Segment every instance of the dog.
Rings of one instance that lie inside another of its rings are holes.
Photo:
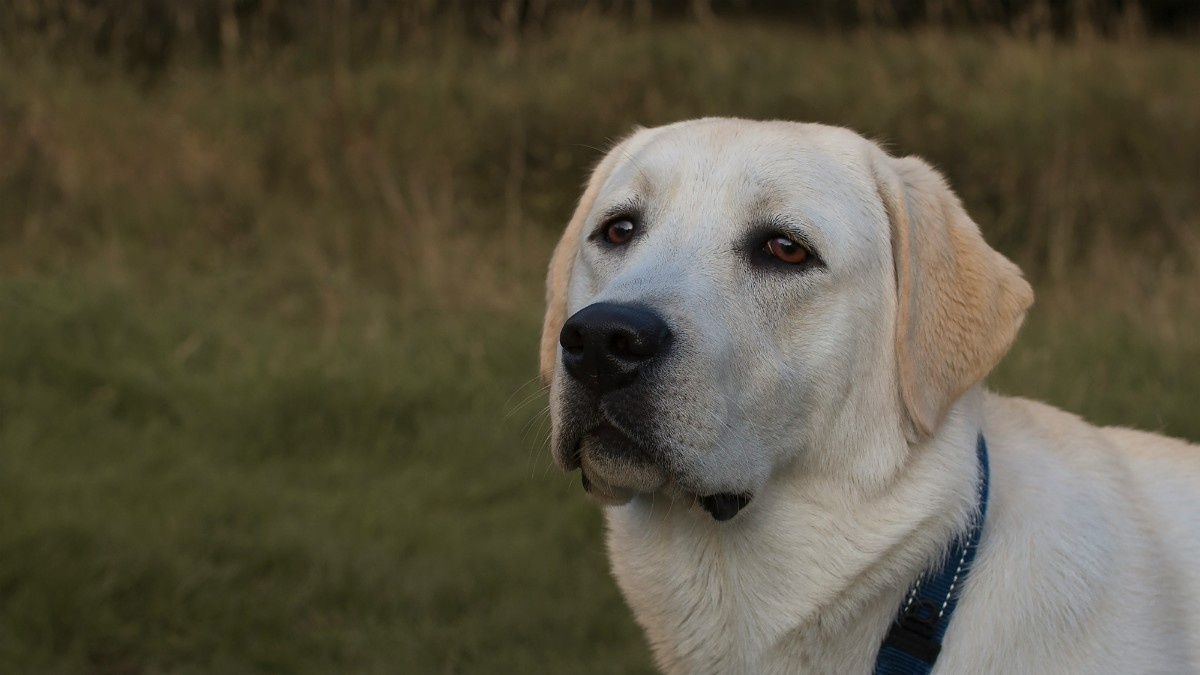
[[[916,643],[925,667],[937,673],[1200,673],[1200,446],[1138,431],[1097,427],[1041,403],[991,394],[981,382],[1012,344],[1034,296],[1018,267],[990,247],[940,174],[919,158],[890,156],[874,142],[846,129],[813,124],[710,118],[634,131],[599,162],[550,261],[539,368],[550,389],[551,451],[563,470],[581,470],[584,489],[605,508],[610,567],[663,672],[671,673],[871,673],[892,650]],[[913,619],[913,601],[935,577],[951,580],[938,612],[938,597]],[[936,635],[922,631],[953,611]]]

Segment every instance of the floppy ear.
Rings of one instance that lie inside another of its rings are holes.
[[[989,246],[941,175],[918,157],[894,158],[879,152],[876,163],[876,178],[890,221],[898,300],[896,346],[901,397],[911,424],[910,433],[915,440],[932,434],[953,402],[988,373],[1010,348],[1034,295],[1017,266]]]
[[[547,305],[540,345],[540,373],[543,384],[550,384],[556,359],[560,331],[567,318],[566,314],[571,274],[585,222],[599,193],[616,166],[628,153],[627,146],[641,128],[635,128],[634,134],[620,141],[601,161],[596,167],[569,223],[554,250],[550,263],[547,278]]]

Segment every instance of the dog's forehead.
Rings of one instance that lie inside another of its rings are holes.
[[[793,186],[798,183],[801,187],[853,181],[864,176],[865,139],[845,130],[817,125],[728,121],[690,124],[639,132],[650,137],[644,142],[631,144],[637,149],[627,155],[613,176],[617,183],[634,183],[637,188],[666,192],[681,185],[711,193],[714,187],[745,192],[747,188],[776,188]]]
[[[710,237],[716,229],[737,236],[755,221],[789,221],[808,228],[818,247],[839,240],[861,243],[864,235],[875,239],[884,217],[868,161],[869,141],[847,130],[820,125],[732,120],[703,120],[695,122],[638,132],[611,175],[597,201],[597,212],[605,212],[620,204],[633,204],[650,212],[671,215],[680,236],[701,231]]]

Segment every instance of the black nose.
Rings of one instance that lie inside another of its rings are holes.
[[[672,335],[665,321],[655,313],[642,307],[598,302],[577,312],[566,321],[560,335],[564,366],[571,375],[594,392],[601,394],[624,386],[635,379],[640,369],[665,349]]]

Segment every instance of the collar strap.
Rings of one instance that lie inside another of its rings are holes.
[[[922,675],[930,673],[941,649],[943,638],[952,618],[962,586],[968,575],[980,541],[988,503],[989,469],[986,443],[981,433],[978,438],[977,451],[979,470],[978,508],[968,530],[954,542],[939,566],[921,575],[911,587],[879,651],[874,671],[874,675]]]

